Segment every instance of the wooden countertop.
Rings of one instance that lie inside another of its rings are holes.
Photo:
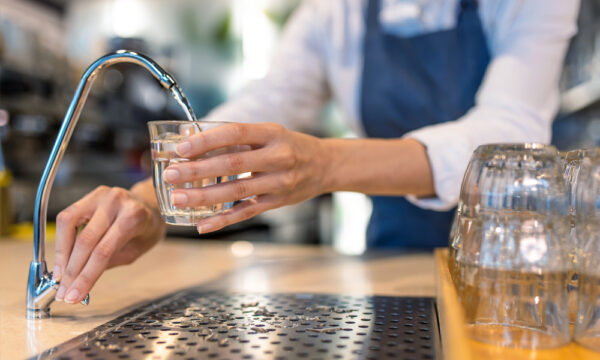
[[[27,320],[25,316],[25,294],[27,274],[32,255],[32,243],[0,238],[0,359],[21,359],[35,355],[123,314],[138,304],[189,286],[202,285],[212,288],[240,292],[257,292],[334,293],[356,295],[435,296],[434,260],[432,254],[418,254],[404,255],[387,252],[362,256],[343,256],[326,247],[273,244],[257,244],[198,241],[168,240],[161,243],[132,265],[109,270],[100,279],[90,294],[91,300],[89,307],[59,303],[52,304],[53,318],[38,320]],[[52,244],[48,244],[47,254],[53,254]],[[52,268],[49,255],[48,266]]]

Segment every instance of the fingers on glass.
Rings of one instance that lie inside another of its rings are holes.
[[[188,157],[201,155],[207,152],[228,147],[240,145],[262,146],[272,140],[277,133],[281,131],[282,127],[275,124],[254,124],[229,123],[204,131],[202,133],[183,139],[178,145],[177,150],[180,155]]]
[[[228,210],[220,214],[215,215],[202,220],[197,225],[197,229],[200,234],[217,231],[229,225],[249,219],[261,213],[274,208],[277,207],[278,197],[273,195],[265,195],[251,198],[243,201],[239,204]]]

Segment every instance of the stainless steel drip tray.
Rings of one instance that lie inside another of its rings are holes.
[[[196,288],[181,291],[156,300],[89,332],[48,350],[33,358],[72,359],[249,359],[293,359],[297,358],[320,359],[432,359],[441,358],[439,331],[434,298],[374,296],[370,297],[312,294],[247,294],[207,291]]]

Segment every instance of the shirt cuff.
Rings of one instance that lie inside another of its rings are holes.
[[[465,171],[473,151],[464,139],[461,138],[454,130],[452,124],[442,124],[426,127],[407,133],[402,137],[415,139],[425,146],[429,160],[432,172],[436,197],[423,198],[412,195],[406,196],[406,199],[413,204],[424,209],[439,211],[446,211],[452,209],[458,202],[462,180]]]

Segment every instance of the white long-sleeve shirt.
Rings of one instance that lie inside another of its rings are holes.
[[[418,140],[426,146],[433,175],[436,198],[424,199],[408,196],[409,200],[421,207],[439,210],[449,209],[457,203],[463,174],[473,151],[479,144],[505,142],[550,142],[551,124],[559,103],[558,81],[569,38],[575,34],[579,0],[480,0],[478,11],[492,58],[476,96],[475,106],[463,116],[450,122],[420,128],[405,135]],[[332,96],[340,106],[349,126],[360,136],[365,136],[360,117],[361,76],[363,58],[363,43],[367,0],[304,0],[285,27],[271,68],[266,77],[251,84],[235,97],[209,114],[209,119],[244,122],[277,122],[294,129],[313,128],[323,106]],[[456,25],[459,0],[383,0],[379,18],[384,31],[402,36],[408,36],[451,28]]]

